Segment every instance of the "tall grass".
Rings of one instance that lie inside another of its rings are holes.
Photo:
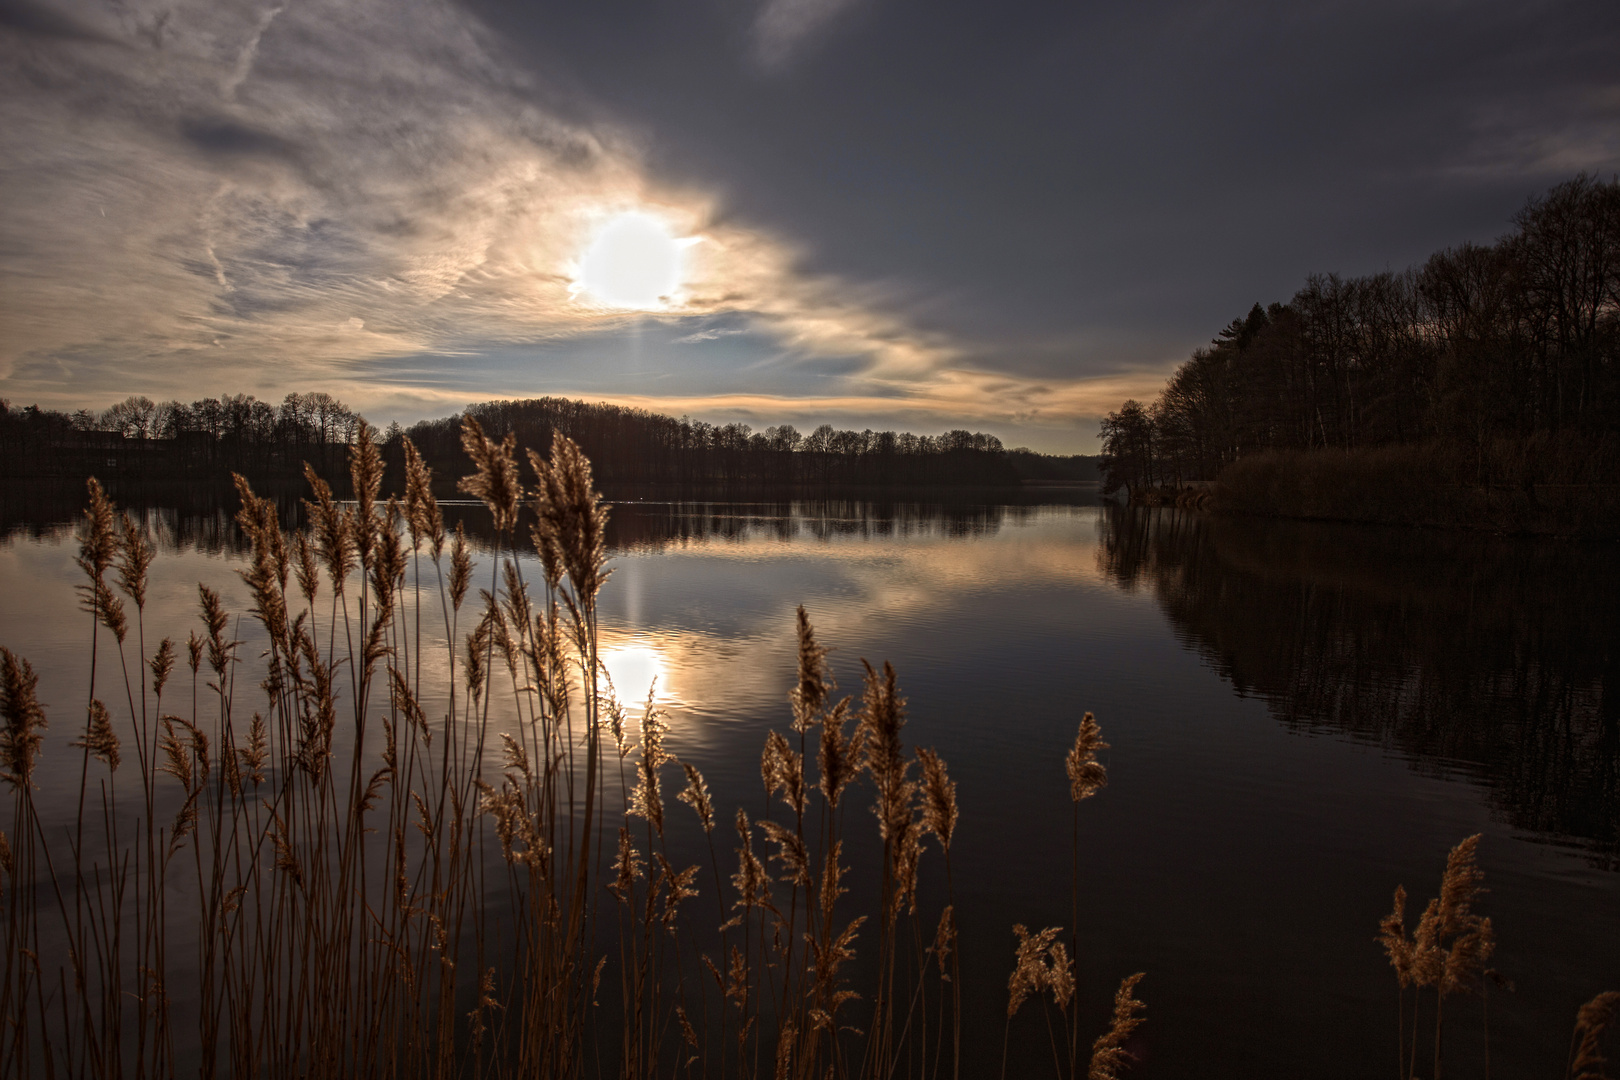
[[[512,438],[497,443],[468,419],[462,437],[475,471],[460,483],[491,512],[496,540],[487,580],[478,581],[464,532],[447,530],[422,459],[408,443],[404,496],[382,499],[382,461],[367,427],[350,456],[354,501],[343,505],[311,470],[306,529],[284,533],[274,506],[238,477],[240,526],[252,544],[244,579],[266,645],[250,665],[219,592],[198,586],[199,627],[183,643],[147,641],[145,596],[154,549],[91,480],[79,556],[90,660],[83,719],[66,745],[79,754],[75,817],[65,829],[42,821],[33,777],[48,726],[28,660],[0,649],[0,767],[14,804],[0,847],[6,946],[0,993],[0,1076],[290,1076],[959,1077],[964,1018],[950,856],[958,815],[955,786],[938,754],[904,747],[905,705],[892,667],[866,665],[860,698],[838,697],[824,651],[801,607],[789,732],[770,734],[760,762],[767,812],[759,821],[717,810],[697,762],[676,761],[664,747],[666,722],[652,695],[636,710],[617,699],[599,649],[598,597],[606,581],[605,517],[585,456],[563,436],[522,475]],[[1140,1019],[1133,975],[1120,988],[1111,1025],[1082,1062],[1071,958],[1053,927],[1031,936],[1021,926],[1007,1019],[1032,995],[1049,995],[1063,1018],[1052,1056],[1059,1076],[1113,1077],[1126,1061],[1125,1040]],[[847,911],[846,810],[858,787],[871,789],[882,848],[875,910]],[[1103,784],[1100,731],[1088,713],[1068,765],[1075,805]],[[708,864],[678,865],[669,832],[702,830]],[[929,845],[944,859],[944,896],[920,896],[919,863]],[[102,660],[117,661],[121,684],[97,685]],[[854,985],[856,949],[868,950],[870,975]],[[519,548],[532,548],[541,573],[527,578]],[[517,535],[525,502],[534,525]]]

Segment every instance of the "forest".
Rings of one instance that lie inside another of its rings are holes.
[[[462,413],[378,433],[389,477],[403,478],[407,436],[449,491],[465,466],[460,433],[464,417],[471,417],[496,439],[514,435],[519,445],[546,447],[557,432],[572,438],[590,456],[603,491],[615,499],[660,494],[883,488],[998,488],[1096,481],[1095,457],[1045,455],[1022,448],[1006,450],[997,436],[954,429],[939,435],[842,430],[825,423],[806,435],[786,424],[755,431],[745,423],[716,424],[608,404],[547,397],[473,404]],[[17,410],[0,400],[0,475],[18,477],[54,476],[77,479],[91,473],[136,481],[228,482],[233,471],[263,483],[301,483],[306,460],[339,491],[344,489],[348,449],[357,439],[362,416],[327,393],[288,394],[279,406],[242,393],[187,403],[132,397],[99,413],[85,408],[71,414],[32,406]]]
[[[228,485],[233,471],[257,480],[301,479],[306,461],[322,476],[340,477],[347,468],[348,453],[359,432],[362,416],[326,392],[288,393],[279,406],[242,393],[190,402],[155,402],[144,396],[132,396],[102,411],[83,409],[70,413],[31,406],[16,409],[0,398],[0,476],[18,478],[56,477],[80,481],[92,474],[107,480],[215,482]]]
[[[1277,468],[1309,470],[1323,454],[1400,464],[1412,482],[1515,488],[1535,502],[1538,485],[1598,485],[1614,481],[1620,422],[1620,182],[1582,174],[1532,199],[1512,220],[1512,230],[1493,244],[1468,243],[1433,254],[1420,266],[1361,277],[1313,274],[1288,302],[1254,306],[1178,367],[1153,402],[1127,401],[1101,424],[1105,491],[1152,489],[1215,480],[1242,486],[1252,470],[1230,468],[1239,461],[1267,457],[1267,483],[1277,482]],[[1399,447],[1405,454],[1370,453]]]

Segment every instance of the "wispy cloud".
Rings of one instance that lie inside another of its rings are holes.
[[[610,128],[570,122],[539,106],[537,89],[500,59],[478,23],[445,0],[300,0],[282,7],[231,0],[133,0],[68,22],[39,17],[0,38],[0,198],[0,396],[49,404],[105,403],[132,392],[185,398],[239,389],[273,398],[291,389],[332,389],[358,406],[467,401],[493,388],[456,379],[457,364],[492,349],[527,349],[658,321],[703,327],[677,340],[695,346],[743,334],[786,363],[848,359],[833,396],[803,400],[736,395],[743,365],[707,401],[801,415],[812,408],[942,417],[1091,415],[1097,404],[1083,383],[1045,383],[973,373],[957,343],[911,324],[896,296],[876,284],[805,274],[801,249],[776,234],[729,218],[712,195],[659,183],[632,138]],[[687,281],[666,312],[632,315],[590,306],[570,288],[580,251],[603,219],[630,208],[662,215],[675,235],[704,239],[687,249]],[[757,25],[762,55],[782,56],[836,13],[842,0],[770,0]],[[377,378],[395,358],[444,357],[434,379]],[[519,394],[553,393],[540,362]],[[628,388],[604,378],[592,396],[611,398]],[[697,411],[697,398],[647,406]]]
[[[1545,100],[1498,103],[1477,107],[1469,124],[1462,159],[1445,170],[1455,175],[1542,178],[1559,178],[1583,171],[1601,172],[1614,162],[1620,142],[1620,78],[1612,78],[1605,84],[1581,87],[1579,91],[1542,95]]]
[[[722,338],[746,333],[744,329],[732,328],[714,328],[700,331],[675,339],[672,344],[697,344]]]
[[[818,36],[839,13],[853,4],[855,0],[764,0],[752,26],[752,43],[755,60],[765,69],[776,69],[788,63],[795,52]]]
[[[897,386],[891,393],[859,393],[819,395],[752,394],[747,392],[672,396],[621,394],[599,395],[602,401],[678,414],[735,416],[769,424],[803,418],[836,423],[865,422],[865,418],[880,417],[929,429],[950,422],[1019,428],[1067,426],[1078,420],[1101,417],[1128,398],[1150,398],[1162,388],[1165,378],[1158,372],[1144,372],[1043,384],[970,370],[942,370],[936,378],[922,384]]]
[[[278,6],[267,8],[260,17],[253,33],[238,54],[236,62],[229,76],[222,85],[222,94],[225,99],[233,100],[237,89],[245,81],[251,72],[260,41],[272,22],[284,9]]]

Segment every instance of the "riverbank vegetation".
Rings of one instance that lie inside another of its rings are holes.
[[[1419,267],[1355,278],[1315,274],[1287,303],[1257,304],[1179,367],[1154,402],[1129,401],[1103,420],[1103,467],[1107,490],[1177,488],[1189,481],[1220,481],[1217,505],[1251,513],[1608,535],[1620,531],[1620,208],[1620,182],[1581,175],[1530,201],[1513,219],[1513,231],[1492,245],[1467,244],[1435,254]]]
[[[760,758],[765,814],[729,813],[712,798],[699,761],[674,759],[665,747],[666,720],[652,695],[639,708],[618,698],[599,650],[597,599],[607,579],[604,508],[584,453],[564,435],[521,474],[514,439],[493,440],[470,418],[461,437],[475,468],[460,486],[487,507],[495,535],[485,577],[462,530],[446,528],[427,465],[407,441],[404,495],[382,500],[383,456],[364,423],[351,450],[352,503],[342,506],[312,469],[307,528],[284,532],[273,504],[238,478],[252,633],[206,583],[198,586],[199,623],[182,642],[147,625],[146,594],[155,549],[92,480],[78,554],[90,674],[79,719],[47,716],[27,657],[0,647],[0,774],[13,803],[0,843],[6,946],[0,977],[0,1076],[280,1076],[959,1077],[962,1039],[987,1026],[965,1019],[949,852],[959,816],[955,785],[937,753],[904,746],[905,705],[894,669],[866,663],[859,698],[837,696],[824,648],[801,608],[787,732],[772,732]],[[1002,1051],[1039,1039],[1042,1010],[1056,1076],[1112,1080],[1130,1061],[1140,975],[1125,974],[1101,1034],[1090,1039],[1076,995],[1075,958],[1057,926],[1031,934],[1020,926],[1013,941]],[[1086,714],[1066,763],[1074,812],[1105,783],[1100,727]],[[870,798],[881,846],[875,866],[846,863],[850,804]],[[44,752],[74,754],[74,799],[38,800],[38,765]],[[944,863],[943,889],[931,895],[919,870],[926,853]],[[695,833],[708,858],[682,860],[675,832]],[[103,659],[123,677],[97,682]],[[852,911],[852,888],[871,905]]]

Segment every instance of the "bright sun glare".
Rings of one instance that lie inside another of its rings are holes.
[[[664,667],[662,656],[656,648],[637,645],[603,648],[600,658],[606,667],[619,701],[629,710],[644,704],[650,691],[657,685],[662,699]]]
[[[663,222],[648,213],[627,212],[613,218],[595,234],[581,261],[578,285],[600,303],[619,308],[651,309],[663,306],[680,285],[684,243],[672,237]]]

